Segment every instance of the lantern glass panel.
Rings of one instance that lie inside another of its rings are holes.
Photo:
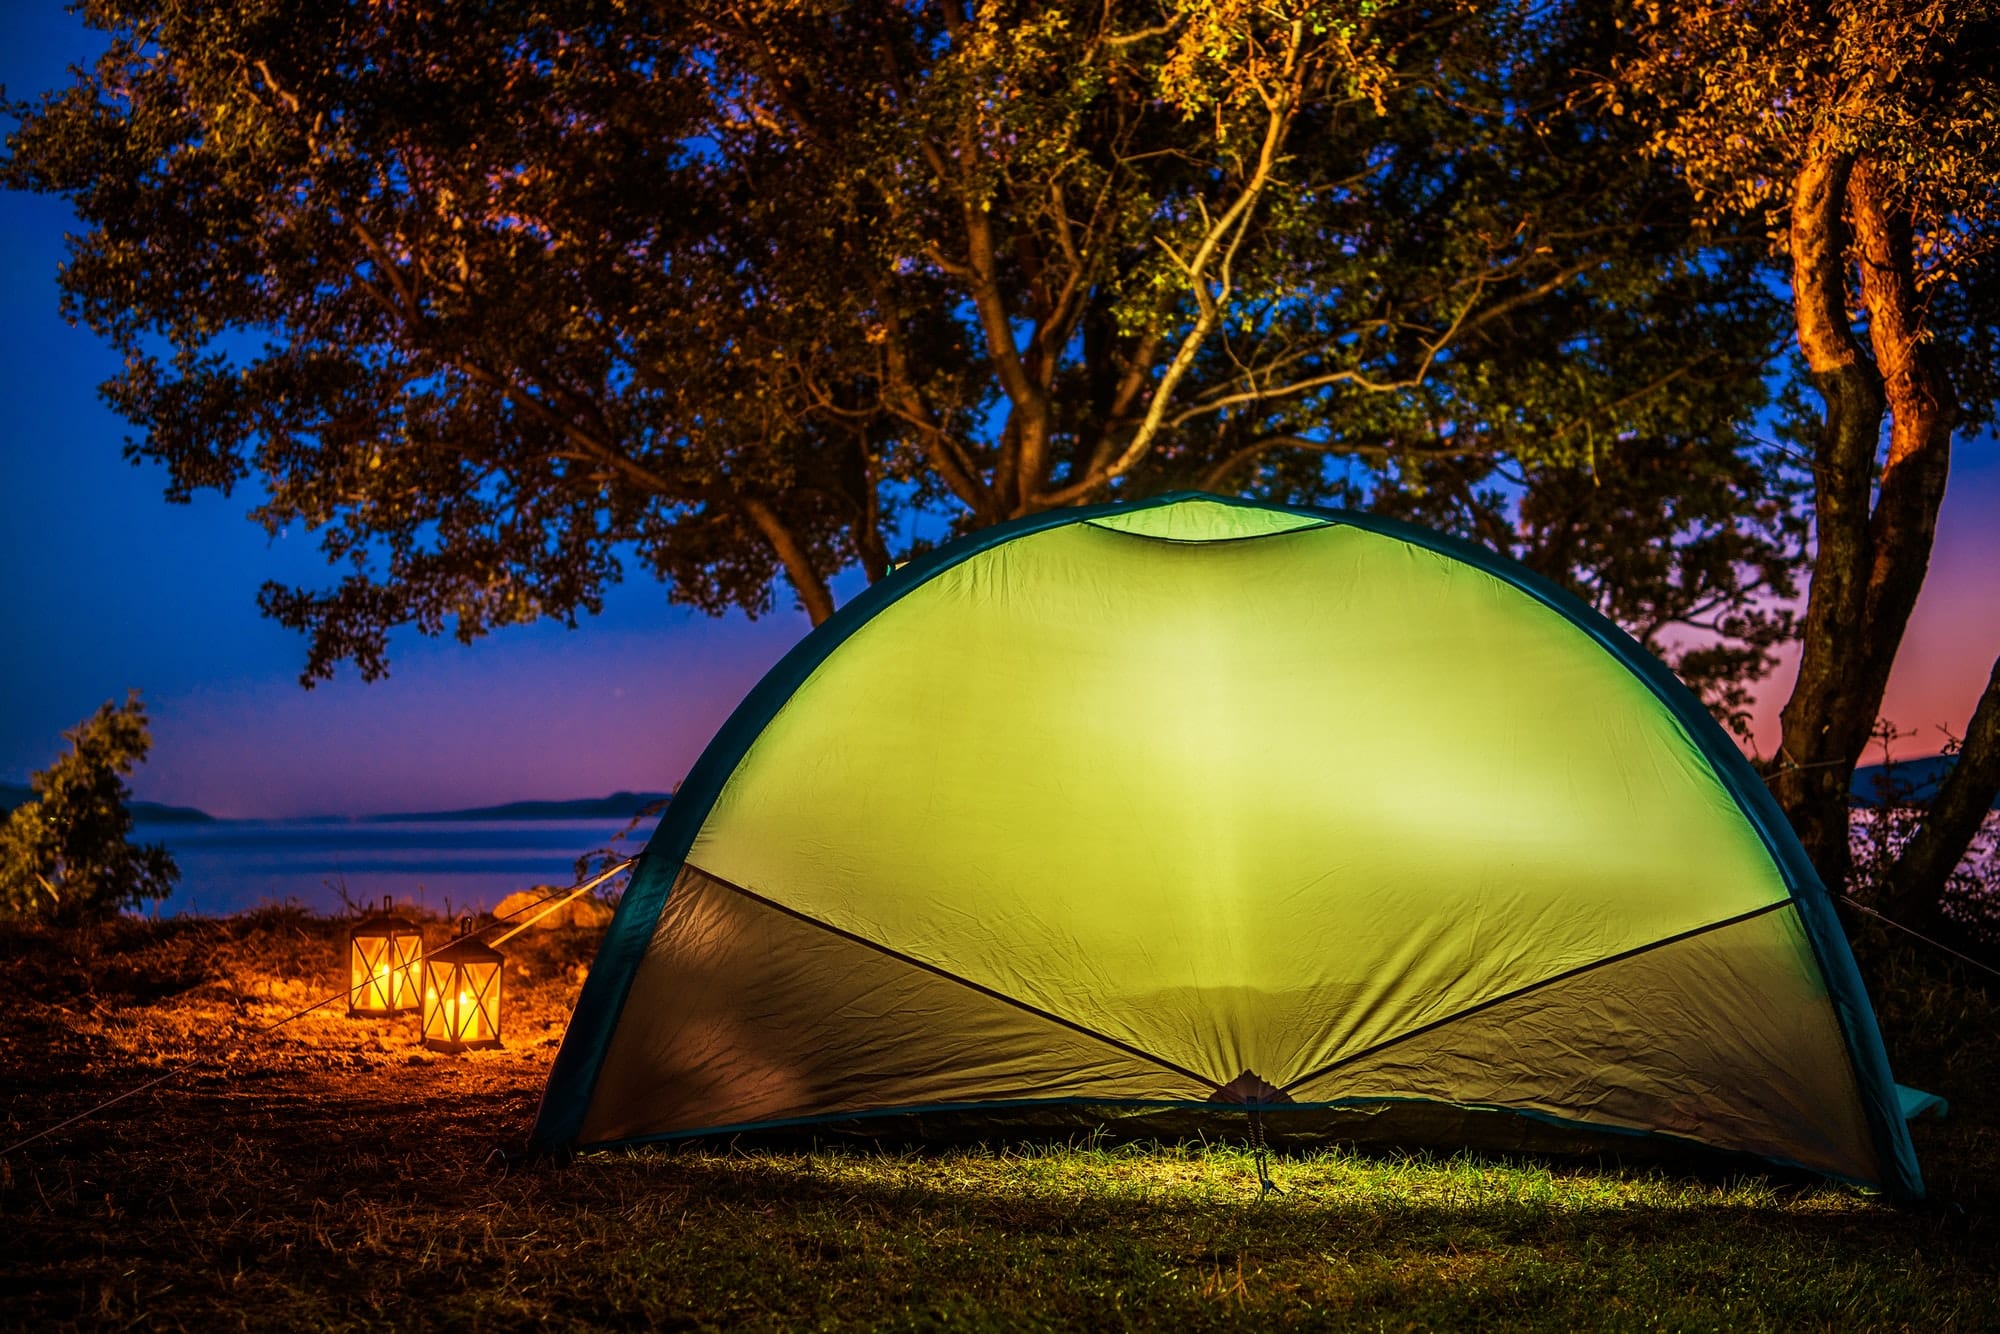
[[[461,940],[425,958],[420,1028],[425,1047],[449,1052],[501,1046],[502,957],[498,951],[473,940]]]
[[[349,1014],[374,1017],[405,1013],[418,1009],[418,962],[422,954],[422,936],[415,922],[393,911],[391,901],[385,897],[383,909],[361,920],[348,932]]]

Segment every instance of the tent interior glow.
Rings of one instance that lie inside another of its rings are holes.
[[[1181,495],[1133,506],[1042,515],[966,537],[903,568],[823,625],[758,684],[698,762],[649,846],[593,969],[551,1079],[536,1136],[566,1146],[910,1116],[994,1123],[1194,1125],[1228,1104],[1261,1107],[1276,1131],[1487,1145],[1675,1143],[1752,1156],[1914,1195],[1922,1190],[1879,1035],[1826,894],[1760,782],[1703,708],[1660,664],[1584,606],[1489,551],[1371,517]]]

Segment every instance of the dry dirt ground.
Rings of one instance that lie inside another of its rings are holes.
[[[252,1270],[270,1265],[259,1234],[295,1211],[308,1184],[323,1225],[340,1219],[342,1187],[407,1180],[447,1190],[458,1176],[504,1171],[503,1155],[520,1150],[556,1048],[601,932],[531,929],[505,946],[503,1050],[444,1055],[420,1046],[415,1018],[355,1019],[340,1000],[267,1032],[261,1030],[340,989],[344,925],[295,910],[271,909],[225,919],[124,920],[84,933],[17,927],[0,934],[0,1135],[8,1145],[178,1066],[185,1072],[0,1161],[0,1215],[43,1228],[0,1261],[0,1313],[57,1322],[172,1312],[179,1303],[151,1303],[148,1291],[206,1247],[218,1296],[259,1283]],[[449,938],[449,923],[426,922],[428,944]]]

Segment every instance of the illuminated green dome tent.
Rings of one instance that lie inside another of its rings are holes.
[[[1752,1156],[1916,1197],[1921,1185],[1876,1024],[1826,893],[1758,779],[1703,708],[1658,662],[1585,606],[1493,552],[1368,516],[1176,494],[1142,504],[1046,513],[965,537],[898,569],[808,636],[748,696],[694,767],[644,854],[590,975],[544,1097],[535,1139],[552,1149],[792,1127],[944,1136],[1103,1126],[1143,1133],[1242,1133],[1253,1108],[1273,1136],[1535,1150],[1698,1148]]]

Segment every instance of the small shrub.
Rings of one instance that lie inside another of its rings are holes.
[[[164,846],[131,844],[132,817],[126,805],[131,795],[122,778],[146,757],[151,743],[148,720],[136,690],[122,706],[108,701],[93,715],[64,734],[72,749],[30,780],[35,797],[12,811],[0,825],[0,916],[45,918],[72,923],[112,916],[121,909],[168,895],[179,870]]]

